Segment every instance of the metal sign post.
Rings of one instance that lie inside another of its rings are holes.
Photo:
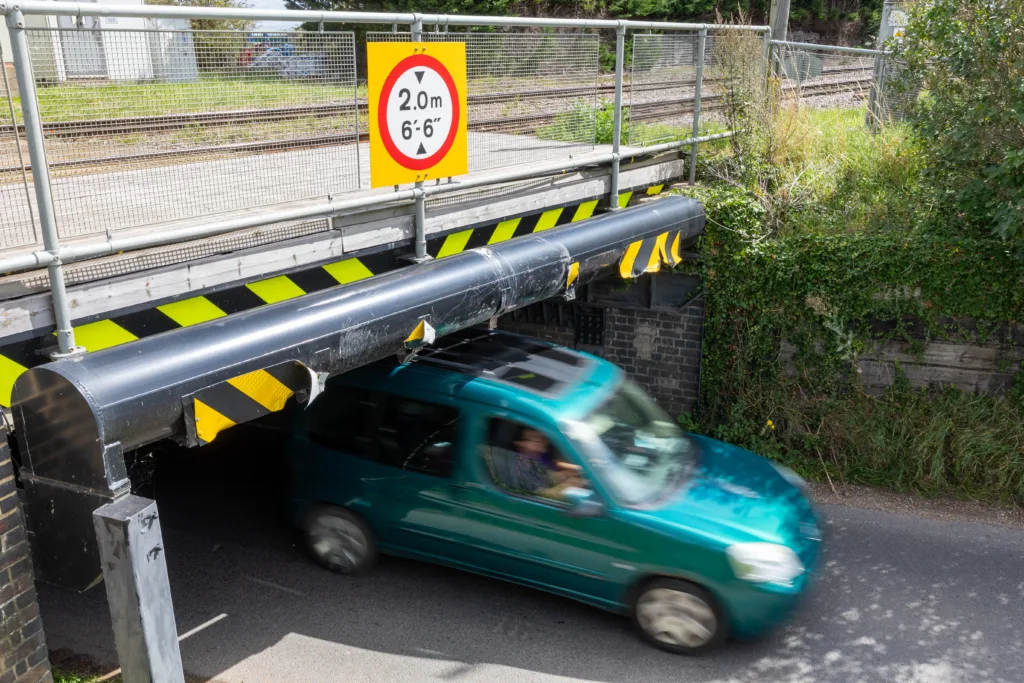
[[[417,21],[412,30],[413,43],[367,43],[369,105],[370,177],[372,188],[394,186],[411,182],[415,184],[415,247],[414,262],[427,261],[425,229],[425,197],[423,186],[424,181],[468,174],[466,81],[466,48],[464,43],[418,42],[422,35],[422,25]]]

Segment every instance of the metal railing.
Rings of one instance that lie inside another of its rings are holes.
[[[798,102],[801,106],[819,110],[835,109],[856,112],[864,108],[869,126],[885,118],[882,109],[886,94],[880,86],[880,76],[886,63],[886,55],[882,50],[773,40],[773,67],[780,84],[780,94],[783,101]]]
[[[18,85],[10,84],[9,119],[0,123],[0,153],[4,182],[0,190],[0,246],[23,251],[0,257],[0,273],[47,267],[52,291],[60,354],[76,353],[64,287],[63,264],[295,220],[322,218],[396,202],[414,203],[417,255],[425,243],[425,205],[428,197],[564,172],[597,164],[609,166],[609,209],[617,208],[620,158],[689,148],[692,180],[698,144],[732,134],[708,114],[716,96],[715,82],[702,76],[723,36],[742,36],[763,62],[769,38],[767,27],[621,21],[392,13],[289,11],[30,1],[0,6],[10,33]],[[323,32],[323,24],[395,26],[390,33],[369,33],[370,40],[458,41],[467,43],[470,175],[450,182],[352,194],[367,187],[366,89],[356,81],[362,66],[353,32]],[[299,21],[321,30],[254,33],[247,21]],[[616,32],[614,72],[602,72],[599,30]],[[190,20],[232,22],[227,30],[193,30]],[[629,33],[634,37],[630,70],[626,70],[625,45]]]

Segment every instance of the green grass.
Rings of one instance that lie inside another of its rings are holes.
[[[589,102],[579,101],[569,110],[558,114],[552,122],[538,129],[536,136],[542,139],[572,142],[590,142],[589,133],[592,125],[595,128],[595,144],[611,144],[614,130],[614,104],[606,101],[596,111]],[[679,126],[657,122],[631,123],[629,119],[629,108],[624,106],[620,138],[620,145],[629,145],[631,138],[636,145],[644,144],[648,145],[683,140],[692,136],[692,125]],[[716,122],[707,122],[701,124],[701,135],[708,135],[726,131],[726,127]]]
[[[85,674],[77,673],[54,667],[53,676],[54,683],[95,683],[102,677],[89,674]],[[121,683],[121,676],[116,676],[111,678],[105,678],[102,683]]]
[[[904,125],[894,124],[873,132],[866,124],[865,107],[821,110],[804,107],[780,107],[772,121],[761,125],[743,140],[746,157],[746,171],[736,170],[735,157],[728,155],[702,159],[704,180],[727,179],[728,183],[745,185],[764,206],[772,233],[782,236],[805,234],[839,234],[859,231],[910,227],[922,224],[930,206],[922,198],[923,161],[914,140]]]
[[[273,78],[226,78],[204,77],[196,81],[184,83],[140,82],[123,82],[92,84],[65,84],[40,87],[38,93],[41,115],[44,121],[95,120],[225,110],[295,106],[350,101],[354,98],[352,87],[312,81],[297,81]],[[359,97],[366,97],[365,86],[359,86]]]
[[[897,124],[872,132],[865,123],[865,108],[800,111],[792,137],[784,145],[780,161],[786,181],[795,184],[805,184],[812,196],[805,210],[796,212],[786,226],[787,232],[832,234],[854,230],[886,228],[912,224],[921,208],[917,206],[917,193],[923,168],[920,155],[906,127]]]
[[[779,441],[781,457],[815,479],[850,482],[932,495],[944,494],[1024,504],[1024,405],[1019,398],[965,394],[952,389],[936,394],[897,386],[878,398],[856,393],[841,401],[814,402],[793,394],[789,402],[780,403],[779,427],[772,436]],[[807,425],[819,426],[813,438],[807,432]]]

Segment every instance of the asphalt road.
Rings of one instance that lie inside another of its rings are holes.
[[[362,578],[344,579],[317,568],[306,559],[294,534],[276,519],[271,496],[248,480],[213,474],[201,485],[160,481],[156,493],[160,506],[185,670],[198,680],[245,682],[481,681],[627,681],[689,683],[849,682],[854,683],[1016,683],[1024,679],[1024,532],[1010,528],[830,505],[824,506],[829,535],[824,569],[806,604],[789,625],[756,642],[732,643],[709,656],[693,659],[664,654],[635,638],[624,619],[560,598],[481,577],[411,561],[383,558],[376,571]],[[45,586],[40,591],[49,645],[107,662],[116,661],[103,589],[80,595]],[[249,491],[244,497],[225,494],[237,488]]]

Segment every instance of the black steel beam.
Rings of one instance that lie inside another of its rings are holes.
[[[466,252],[202,324],[165,333],[109,349],[31,369],[18,378],[13,391],[13,411],[24,454],[28,514],[35,538],[38,570],[43,579],[84,589],[100,575],[91,535],[91,519],[77,520],[83,511],[128,493],[122,452],[162,439],[188,440],[187,418],[193,393],[249,372],[297,360],[315,373],[337,374],[398,352],[420,320],[426,320],[440,336],[478,324],[521,307],[565,293],[571,265],[578,264],[578,283],[586,282],[604,268],[617,263],[629,244],[679,230],[682,241],[702,232],[704,224],[704,208],[691,198],[671,197],[495,245]]]

